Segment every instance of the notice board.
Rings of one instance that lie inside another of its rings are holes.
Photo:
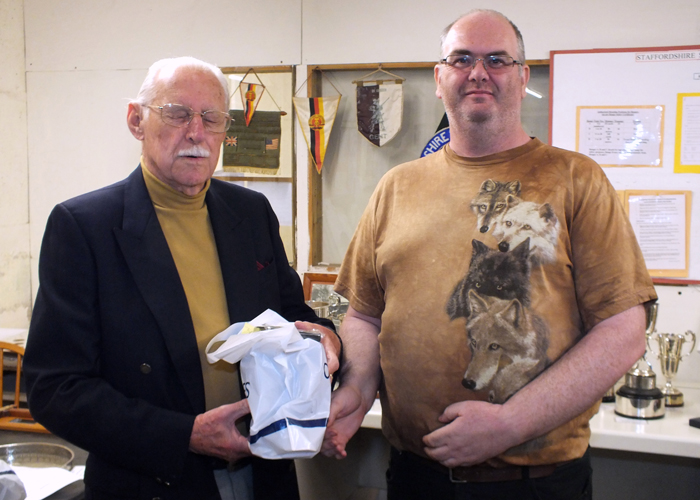
[[[603,168],[615,189],[621,192],[627,191],[684,192],[690,205],[689,213],[686,269],[653,270],[652,276],[669,276],[700,280],[700,167],[700,45],[693,46],[552,51],[550,55],[550,145],[581,152],[595,159]]]

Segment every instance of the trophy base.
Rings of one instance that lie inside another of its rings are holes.
[[[671,390],[663,389],[662,392],[665,398],[665,407],[679,407],[684,406],[684,398],[682,392],[674,388],[670,389]]]
[[[605,394],[602,398],[602,402],[604,403],[608,403],[615,402],[615,387],[611,387]]]
[[[648,389],[639,389],[633,388],[623,385],[616,393],[615,409],[614,412],[618,415],[630,418],[642,419],[646,420],[662,418],[665,413],[665,399],[662,393],[658,388]]]

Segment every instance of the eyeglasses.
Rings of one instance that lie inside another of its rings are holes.
[[[477,58],[468,54],[450,54],[439,62],[447,65],[459,70],[466,70],[471,71],[475,68],[478,61],[482,61],[485,68],[489,73],[497,74],[505,72],[514,65],[523,65],[522,61],[517,61],[512,57],[505,55],[492,55],[481,58]]]
[[[221,133],[227,131],[230,125],[233,120],[228,113],[215,110],[208,110],[200,113],[184,105],[168,103],[161,106],[151,105],[145,105],[146,107],[159,110],[162,121],[167,124],[176,127],[187,127],[190,123],[195,115],[201,116],[202,122],[206,131],[213,133]]]

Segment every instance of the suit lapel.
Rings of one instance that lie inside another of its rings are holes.
[[[257,269],[256,264],[255,247],[249,220],[241,218],[226,202],[221,195],[216,182],[212,181],[206,199],[209,214],[216,242],[225,289],[227,302],[231,323],[253,319],[250,315],[259,313],[255,308],[257,303],[258,291],[259,284],[256,278]]]
[[[128,178],[125,191],[123,228],[114,228],[115,235],[138,288],[159,325],[172,361],[195,412],[204,411],[205,403],[202,374],[195,333],[189,310],[188,302],[166,240],[159,223],[143,179],[143,175],[139,166]]]

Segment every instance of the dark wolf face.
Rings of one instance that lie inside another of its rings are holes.
[[[471,209],[477,217],[477,226],[482,234],[489,231],[490,225],[493,218],[503,213],[511,206],[517,204],[520,200],[520,181],[514,181],[503,183],[489,179],[483,182],[481,186],[478,194],[471,202]]]
[[[451,319],[459,317],[469,317],[470,313],[468,291],[473,290],[481,295],[497,297],[501,299],[518,299],[525,307],[530,305],[530,285],[529,240],[528,238],[510,252],[502,252],[490,248],[478,240],[472,240],[473,251],[468,272],[464,279],[456,286],[451,295],[447,305],[447,311]]]

